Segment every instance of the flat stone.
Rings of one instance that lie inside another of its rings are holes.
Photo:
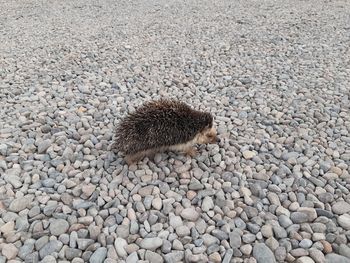
[[[149,250],[147,250],[145,254],[145,260],[148,260],[149,262],[156,263],[162,263],[164,262],[163,258],[160,254],[153,252]]]
[[[190,229],[186,226],[180,226],[176,227],[176,232],[179,237],[189,236],[190,234]]]
[[[350,259],[346,257],[333,253],[325,255],[326,263],[350,263]]]
[[[13,231],[15,227],[15,223],[14,221],[10,221],[6,223],[0,227],[0,233],[4,233],[2,234],[6,235]]]
[[[314,248],[311,248],[309,251],[309,255],[315,262],[316,263],[324,263],[326,262],[324,254],[319,250]]]
[[[44,257],[40,262],[41,263],[56,263],[56,261],[55,257],[51,255],[48,255]]]
[[[175,230],[178,226],[182,226],[183,224],[182,220],[180,216],[176,216],[173,214],[172,213],[169,217],[169,222],[170,226],[172,226]]]
[[[264,237],[268,238],[273,236],[273,230],[271,225],[263,225],[261,228],[261,232]]]
[[[350,259],[350,247],[348,245],[344,244],[340,244],[339,247],[339,254],[346,257]]]
[[[194,207],[189,207],[191,208],[186,208],[181,211],[180,216],[184,219],[190,221],[194,221],[198,220],[198,219],[200,215],[195,209]]]
[[[230,244],[231,248],[239,248],[241,246],[241,242],[242,242],[240,234],[239,235],[238,231],[233,231],[229,234]]]
[[[311,247],[313,243],[310,239],[304,239],[300,241],[299,246],[302,248],[307,249]]]
[[[350,230],[350,215],[348,214],[344,214],[340,216],[339,216],[337,220],[340,226],[347,230]]]
[[[262,243],[258,243],[254,245],[253,251],[253,255],[257,262],[258,263],[276,263],[275,257],[271,250],[264,244]]]
[[[65,256],[68,260],[72,260],[72,259],[77,257],[81,257],[82,253],[83,252],[79,249],[71,248],[69,247],[65,249]]]
[[[233,250],[231,249],[227,249],[223,259],[222,263],[230,263],[231,260],[233,255]]]
[[[247,150],[242,153],[244,158],[247,159],[252,159],[255,155],[256,157],[256,153],[252,151]]]
[[[123,258],[127,257],[127,253],[125,249],[125,248],[127,245],[128,244],[126,240],[122,238],[119,238],[119,237],[115,239],[114,245],[117,253],[119,257]]]
[[[214,208],[214,203],[211,197],[207,196],[203,199],[202,205],[201,207],[204,212],[208,212],[210,210]]]
[[[144,249],[151,250],[155,250],[163,245],[163,240],[161,238],[157,237],[154,238],[147,238],[143,239],[140,243],[140,247]]]
[[[95,240],[83,238],[78,238],[77,240],[78,248],[82,250],[84,250],[95,242],[93,241]]]
[[[16,258],[16,257],[18,253],[18,251],[17,247],[13,244],[3,244],[2,247],[2,255],[8,260],[10,260]]]
[[[174,252],[164,255],[164,261],[167,263],[173,263],[182,262],[184,258],[184,252],[182,251],[178,251]]]
[[[45,153],[47,149],[51,146],[51,140],[48,139],[46,140],[41,141],[38,145],[38,153],[40,154]]]
[[[138,262],[139,260],[137,252],[135,251],[136,252],[132,252],[126,259],[126,263],[131,263]]]
[[[100,247],[95,250],[95,251],[91,256],[89,260],[90,263],[103,263],[107,255],[107,248],[104,247]]]
[[[95,190],[96,188],[96,186],[92,184],[87,184],[89,185],[83,185],[82,187],[82,191],[85,195],[86,197],[90,197]]]
[[[42,247],[39,252],[40,257],[43,258],[48,255],[51,255],[52,253],[60,250],[62,246],[62,243],[56,240],[52,240]]]
[[[340,215],[350,212],[350,204],[344,201],[340,201],[336,202],[336,203],[332,205],[332,209],[333,213]]]
[[[9,207],[9,210],[15,212],[19,212],[27,208],[31,203],[33,199],[33,196],[29,195],[31,196],[26,196],[17,198],[12,201]]]
[[[276,248],[275,253],[276,260],[279,262],[285,262],[286,257],[287,255],[287,251],[285,247],[280,246]]]
[[[66,221],[62,219],[54,219],[50,224],[49,229],[51,234],[57,236],[61,235],[62,234],[66,233],[69,227],[69,223]]]
[[[313,259],[309,257],[305,256],[303,256],[299,258],[296,260],[296,263],[315,263]]]

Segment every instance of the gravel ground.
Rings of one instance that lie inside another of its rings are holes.
[[[345,0],[323,1],[251,1],[162,1],[93,1],[89,0],[35,1],[1,0],[0,19],[0,241],[0,262],[153,262],[245,262],[350,263],[350,92],[350,2]],[[144,101],[163,96],[178,97],[199,109],[209,110],[215,115],[221,143],[200,148],[200,155],[193,159],[171,153],[157,155],[154,161],[145,160],[140,164],[128,167],[119,156],[109,150],[114,128],[120,118]]]

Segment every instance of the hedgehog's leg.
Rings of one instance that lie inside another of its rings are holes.
[[[142,160],[144,158],[145,154],[144,152],[138,152],[138,153],[126,155],[125,159],[126,163],[130,166],[130,165],[135,164]]]
[[[169,147],[169,150],[173,151],[177,151],[178,152],[183,153],[191,157],[192,157],[196,156],[198,152],[196,148],[193,145],[192,141],[191,141],[187,143],[174,145]]]
[[[187,155],[193,158],[194,157],[198,154],[198,151],[196,147],[192,146],[188,146],[185,150],[186,155]]]

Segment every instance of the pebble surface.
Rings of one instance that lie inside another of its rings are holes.
[[[25,1],[11,0],[2,2],[0,12],[0,240],[0,262],[137,262],[193,262],[260,263],[272,262],[333,263],[350,263],[350,95],[349,46],[350,40],[349,1],[227,1],[104,1]],[[147,100],[164,96],[180,98],[194,107],[213,113],[220,140],[216,145],[200,146],[199,155],[192,159],[175,153],[157,154],[154,158],[128,167],[117,153],[110,150],[115,127],[121,118]]]

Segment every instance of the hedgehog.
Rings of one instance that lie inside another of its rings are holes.
[[[126,163],[129,165],[140,161],[145,157],[153,158],[156,153],[168,151],[184,153],[188,156],[193,157],[197,155],[196,144],[205,144],[217,142],[217,132],[213,125],[213,117],[211,113],[199,111],[191,108],[189,105],[174,99],[162,99],[158,100],[149,101],[121,120],[117,127],[114,143],[114,148],[118,151],[124,154]]]

